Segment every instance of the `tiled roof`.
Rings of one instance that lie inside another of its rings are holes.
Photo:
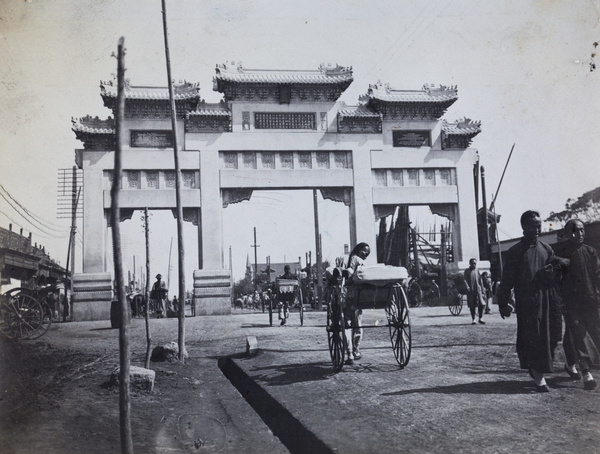
[[[381,117],[381,114],[371,111],[367,107],[363,106],[349,106],[341,108],[338,112],[339,118],[350,117],[359,117],[363,118],[368,117],[378,118]]]
[[[106,120],[102,120],[97,117],[86,116],[79,119],[72,118],[72,130],[75,132],[79,132],[91,134],[114,134],[116,133],[114,120],[110,117]]]
[[[425,85],[422,90],[396,90],[391,88],[387,85],[376,84],[369,86],[368,95],[371,99],[377,99],[386,102],[409,103],[452,103],[458,99],[457,89],[456,86],[452,87],[441,86],[437,87],[433,86]]]
[[[196,110],[188,112],[186,115],[187,117],[194,116],[222,116],[231,117],[231,111],[222,103],[215,104],[201,103]]]
[[[243,68],[240,61],[236,66],[235,62],[232,62],[216,66],[216,73],[215,80],[242,83],[296,84],[348,84],[353,81],[352,67],[345,67],[325,65],[322,64],[317,70],[273,70],[247,69]]]
[[[481,132],[481,122],[476,122],[466,118],[462,119],[454,123],[449,123],[445,120],[443,121],[442,126],[442,130],[448,135],[457,135],[472,136],[476,135]]]
[[[126,84],[125,91],[125,99],[169,100],[169,92],[168,87],[155,87],[133,86]],[[193,84],[184,82],[174,86],[174,96],[175,100],[200,99],[200,91],[199,84]],[[111,98],[116,98],[118,90],[117,84],[113,81],[100,83],[101,92],[101,96]]]

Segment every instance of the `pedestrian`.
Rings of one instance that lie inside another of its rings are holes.
[[[357,307],[357,302],[354,301],[354,293],[348,290],[348,285],[353,285],[353,277],[357,269],[370,254],[370,247],[367,243],[361,242],[354,247],[349,256],[342,273],[344,280],[342,300],[346,323],[346,349],[347,357],[346,364],[353,364],[354,360],[358,360],[362,358],[362,354],[360,350],[360,345],[363,333],[362,324],[362,309]]]
[[[529,210],[523,213],[520,220],[523,231],[522,240],[507,251],[502,277],[498,293],[499,314],[504,318],[510,316],[513,309],[510,305],[512,291],[514,291],[514,299],[517,322],[517,336],[516,347],[521,369],[528,369],[535,383],[537,392],[550,392],[543,374],[553,372],[554,351],[562,335],[562,317],[560,309],[560,297],[553,266],[557,261],[552,248],[538,239],[541,229],[541,220],[538,212]]]
[[[486,314],[490,314],[491,312],[489,305],[489,300],[493,297],[492,284],[492,280],[490,275],[486,270],[481,274],[484,290],[485,309],[484,312]]]
[[[465,281],[467,288],[467,303],[471,313],[472,319],[472,324],[475,325],[476,313],[478,314],[478,320],[480,324],[485,324],[482,318],[485,305],[484,304],[484,286],[481,275],[476,266],[478,260],[472,257],[469,261],[469,268],[465,270],[464,275]]]
[[[280,321],[280,325],[282,326],[286,324],[287,318],[289,318],[289,307],[290,303],[293,304],[293,299],[295,295],[292,288],[284,285],[285,286],[279,286],[278,290],[279,294],[278,309],[278,317]],[[278,279],[286,279],[291,280],[297,278],[291,272],[291,267],[288,265],[284,265],[284,274],[280,275]]]
[[[162,274],[156,274],[156,280],[151,290],[150,298],[154,300],[154,304],[158,319],[159,318],[163,318],[166,313],[166,306],[167,288],[166,283],[162,279]]]
[[[572,348],[576,355],[576,360],[579,366],[583,380],[584,389],[591,390],[596,387],[596,383],[590,372],[592,364],[592,357],[585,340],[588,335],[597,347],[600,348],[600,316],[598,311],[599,307],[600,285],[600,261],[597,251],[592,247],[583,243],[585,236],[585,228],[583,222],[577,219],[570,219],[565,226],[566,241],[556,246],[557,255],[568,260],[561,287],[565,320],[567,331],[571,337],[567,343],[572,342]],[[577,371],[573,369],[574,363],[565,365],[566,372],[573,378],[579,378]],[[567,345],[565,349],[566,353],[571,346]]]

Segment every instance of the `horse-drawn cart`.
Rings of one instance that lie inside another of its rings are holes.
[[[355,274],[351,282],[342,277],[342,270],[338,268],[328,271],[329,299],[327,306],[327,328],[328,343],[332,364],[336,372],[342,369],[348,341],[346,333],[347,310],[360,309],[385,309],[390,338],[395,359],[401,368],[405,367],[410,360],[411,348],[411,333],[408,303],[403,285],[408,278],[407,270],[403,267],[375,266],[359,268]],[[361,328],[373,328],[387,325],[362,325]]]

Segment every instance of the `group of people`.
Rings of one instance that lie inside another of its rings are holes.
[[[600,261],[597,251],[591,246],[584,244],[585,230],[583,222],[577,219],[568,220],[565,227],[566,240],[553,248],[538,239],[541,232],[541,218],[538,212],[530,210],[522,214],[520,221],[523,232],[522,240],[507,251],[500,283],[497,294],[499,311],[502,318],[509,317],[514,310],[517,318],[517,338],[516,347],[521,369],[527,369],[538,392],[550,392],[544,375],[553,372],[555,350],[562,337],[566,360],[564,371],[573,379],[582,380],[584,390],[596,389],[596,382],[590,371],[593,365],[595,350],[600,353]],[[484,324],[483,313],[489,313],[489,298],[492,292],[491,279],[477,270],[477,260],[473,258],[464,274],[468,304],[474,324]],[[352,301],[352,295],[347,292],[342,297],[347,323],[346,336],[347,340],[346,363],[351,364],[362,357],[360,350],[362,310]],[[340,258],[336,262],[336,267],[341,267],[346,284],[350,284],[358,267],[370,254],[370,246],[360,242],[352,251],[347,259]],[[563,317],[566,327],[563,335]]]
[[[591,390],[597,386],[591,373],[592,355],[590,340],[600,351],[600,318],[599,314],[600,260],[595,249],[583,243],[585,235],[584,223],[576,218],[567,222],[564,229],[567,239],[553,248],[538,239],[541,229],[541,219],[538,212],[529,210],[522,214],[520,221],[523,231],[522,240],[507,251],[498,296],[499,311],[502,318],[509,317],[514,309],[517,319],[517,338],[516,347],[521,369],[528,370],[538,392],[550,392],[544,375],[553,372],[554,352],[562,336],[567,363],[564,368],[572,379],[582,379],[584,389]],[[563,338],[562,333],[563,316],[566,328]]]

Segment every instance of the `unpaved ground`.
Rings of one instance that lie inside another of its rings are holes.
[[[266,314],[237,314],[229,317],[199,317],[186,319],[188,359],[187,363],[153,363],[151,367],[156,371],[156,387],[153,393],[132,390],[132,423],[135,452],[214,452],[275,453],[288,451],[217,368],[217,359],[245,351],[245,336],[256,336],[261,350],[257,357],[236,359],[237,366],[306,428],[333,450],[350,453],[385,452],[494,452],[600,453],[600,390],[588,391],[559,371],[548,378],[552,392],[545,395],[535,393],[526,372],[519,370],[514,348],[515,319],[501,320],[498,315],[488,316],[486,325],[471,326],[469,316],[452,317],[445,308],[420,308],[412,310],[413,344],[411,363],[402,371],[395,365],[385,328],[366,331],[363,360],[333,375],[323,326],[324,313],[307,313],[304,328],[292,318],[288,327],[269,326]],[[118,390],[106,387],[111,369],[118,364],[118,331],[108,329],[109,322],[56,324],[40,341],[14,343],[0,342],[0,453],[119,453]],[[132,364],[142,366],[145,348],[143,320],[132,320]],[[152,320],[153,344],[176,340],[176,320]],[[375,322],[382,314],[367,313],[366,322]],[[556,365],[562,368],[560,349]]]

